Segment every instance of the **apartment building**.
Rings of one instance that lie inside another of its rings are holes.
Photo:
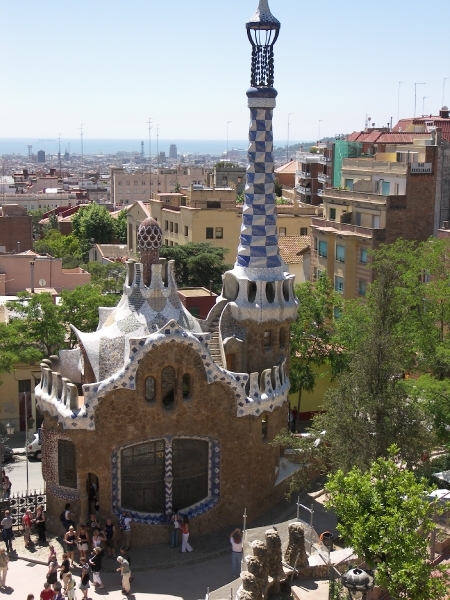
[[[193,184],[201,185],[206,183],[209,170],[198,167],[187,167],[183,169],[159,168],[154,173],[142,172],[138,172],[130,173],[121,168],[111,167],[110,171],[111,193],[111,201],[115,205],[130,205],[136,202],[148,202],[153,193],[173,193],[177,191],[178,187],[182,188],[186,188]]]
[[[61,193],[56,191],[49,193],[41,193],[37,194],[31,193],[4,194],[0,196],[0,206],[15,204],[25,208],[27,211],[41,208],[48,209],[54,209],[61,206],[66,207],[72,206],[77,203],[77,195],[73,193]]]
[[[368,250],[376,247],[381,243],[391,243],[401,237],[405,239],[423,241],[435,233],[436,215],[440,214],[441,196],[439,161],[441,146],[421,145],[417,142],[407,151],[389,148],[397,159],[406,162],[392,162],[366,158],[343,159],[341,189],[330,188],[323,191],[323,217],[312,217],[312,236],[311,279],[316,280],[325,269],[334,283],[335,290],[342,294],[345,299],[363,297],[373,276],[368,266]],[[409,162],[410,157],[421,162]],[[386,158],[386,153],[380,153],[381,157]]]
[[[236,191],[236,196],[240,195],[244,190],[245,184],[246,167],[241,167],[232,163],[230,164],[224,162],[219,164],[219,166],[214,166],[213,171],[207,175],[207,187],[226,187],[233,185]]]
[[[0,207],[0,253],[10,253],[31,250],[33,241],[32,234],[32,218],[27,213],[26,209],[16,204],[11,204]]]
[[[297,152],[298,169],[295,175],[295,185],[300,203],[310,204],[317,207],[322,201],[321,196],[318,192],[322,190],[322,185],[319,184],[318,175],[323,172],[323,155],[318,153],[304,152]]]

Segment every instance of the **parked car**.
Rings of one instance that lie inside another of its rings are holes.
[[[25,448],[25,452],[28,453],[28,457],[32,457],[37,460],[41,460],[41,428],[36,433],[32,433],[29,437],[26,443]]]
[[[14,455],[13,450],[9,447],[2,445],[1,446],[1,454],[2,462],[6,463],[12,461]]]

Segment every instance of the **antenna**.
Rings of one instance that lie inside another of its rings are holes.
[[[60,180],[62,176],[61,165],[61,133],[59,133],[58,142],[59,143],[58,148],[58,156],[60,172]]]
[[[81,149],[81,188],[83,185],[83,181],[84,175],[83,170],[84,172],[84,158],[83,139],[83,125],[82,123],[80,129]]]
[[[149,163],[150,183],[150,199],[152,196],[152,169],[151,162],[152,158],[151,151],[151,131],[152,127],[151,124],[152,120],[150,117],[148,120],[148,129],[149,149]]]
[[[159,168],[159,136],[160,126],[161,125],[157,124],[157,165]]]

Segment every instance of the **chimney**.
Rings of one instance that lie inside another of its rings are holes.
[[[443,106],[439,112],[440,119],[441,118],[448,119],[449,117],[449,110],[447,106]]]
[[[31,283],[31,292],[33,295],[34,291],[34,269],[35,263],[34,261],[30,261],[30,265]]]
[[[442,225],[442,229],[446,230],[449,229],[449,221],[447,220],[448,221],[443,221]]]

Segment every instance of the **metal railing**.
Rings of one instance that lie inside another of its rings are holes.
[[[14,494],[9,498],[0,500],[0,517],[3,519],[5,511],[9,510],[11,514],[10,515],[13,521],[13,529],[19,529],[22,525],[22,518],[28,509],[35,513],[36,507],[42,505],[45,512],[46,508],[46,492],[36,491],[32,491]]]

